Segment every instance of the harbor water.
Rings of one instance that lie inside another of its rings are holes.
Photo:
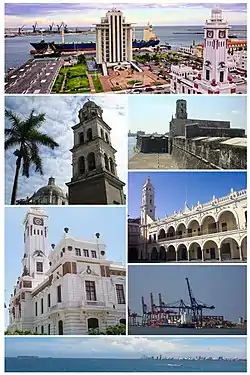
[[[246,361],[240,361],[210,360],[175,360],[127,359],[112,359],[76,358],[18,358],[5,358],[5,371],[8,372],[153,372],[235,372],[246,372]]]
[[[155,33],[160,40],[160,44],[169,43],[174,50],[177,47],[189,45],[194,41],[195,43],[199,43],[203,42],[203,34],[198,34],[203,32],[203,26],[155,26],[153,29]],[[12,38],[5,38],[5,72],[10,68],[18,66],[31,57],[30,52],[33,48],[29,43],[40,42],[43,36],[39,35],[29,36],[19,36]],[[82,35],[80,34],[64,34],[65,43],[76,42],[95,42],[95,34]],[[247,30],[246,26],[239,25],[241,26],[232,26],[229,32],[236,35],[240,39],[247,39]],[[43,38],[46,42],[50,42],[61,43],[61,35],[57,34],[58,35],[44,35]],[[135,28],[135,38],[141,40],[143,37],[143,27]]]
[[[138,326],[129,326],[129,334],[132,335],[185,335],[241,335],[247,335],[247,328],[210,328],[200,329],[190,328],[168,327],[158,327]]]

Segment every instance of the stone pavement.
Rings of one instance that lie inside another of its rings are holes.
[[[150,154],[144,153],[140,153],[133,155],[131,159],[130,158],[128,164],[129,169],[179,169],[176,163],[170,154],[164,153],[165,154],[151,153]]]

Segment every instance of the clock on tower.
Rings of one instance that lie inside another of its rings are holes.
[[[44,224],[44,223],[42,218],[34,217],[33,220],[33,224],[43,226]]]
[[[214,34],[213,30],[207,30],[207,38],[213,38]]]
[[[224,30],[220,30],[219,33],[219,38],[225,38],[226,36],[226,31]]]

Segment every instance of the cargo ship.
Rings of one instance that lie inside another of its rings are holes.
[[[78,42],[66,43],[65,44],[63,40],[62,43],[48,42],[44,40],[38,43],[30,43],[37,53],[42,53],[49,48],[53,49],[53,51],[58,52],[67,52],[88,51],[92,51],[96,50],[96,42]],[[140,48],[155,47],[161,42],[153,32],[152,25],[148,24],[144,29],[144,35],[143,40],[134,39],[132,42],[132,47],[140,49]]]

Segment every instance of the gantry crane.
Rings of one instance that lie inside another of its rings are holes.
[[[25,25],[21,26],[23,27],[19,27],[18,32],[19,36],[23,30],[23,29]]]
[[[55,25],[53,21],[51,25],[49,25],[49,32],[52,32],[53,30],[53,26]]]
[[[67,25],[62,21],[60,25],[57,25],[57,29],[59,29],[56,31],[60,32],[61,28],[64,27],[65,29],[65,25],[67,28]]]
[[[32,24],[33,32],[34,33],[38,32],[37,31],[36,28],[38,24],[36,21],[33,26]]]

